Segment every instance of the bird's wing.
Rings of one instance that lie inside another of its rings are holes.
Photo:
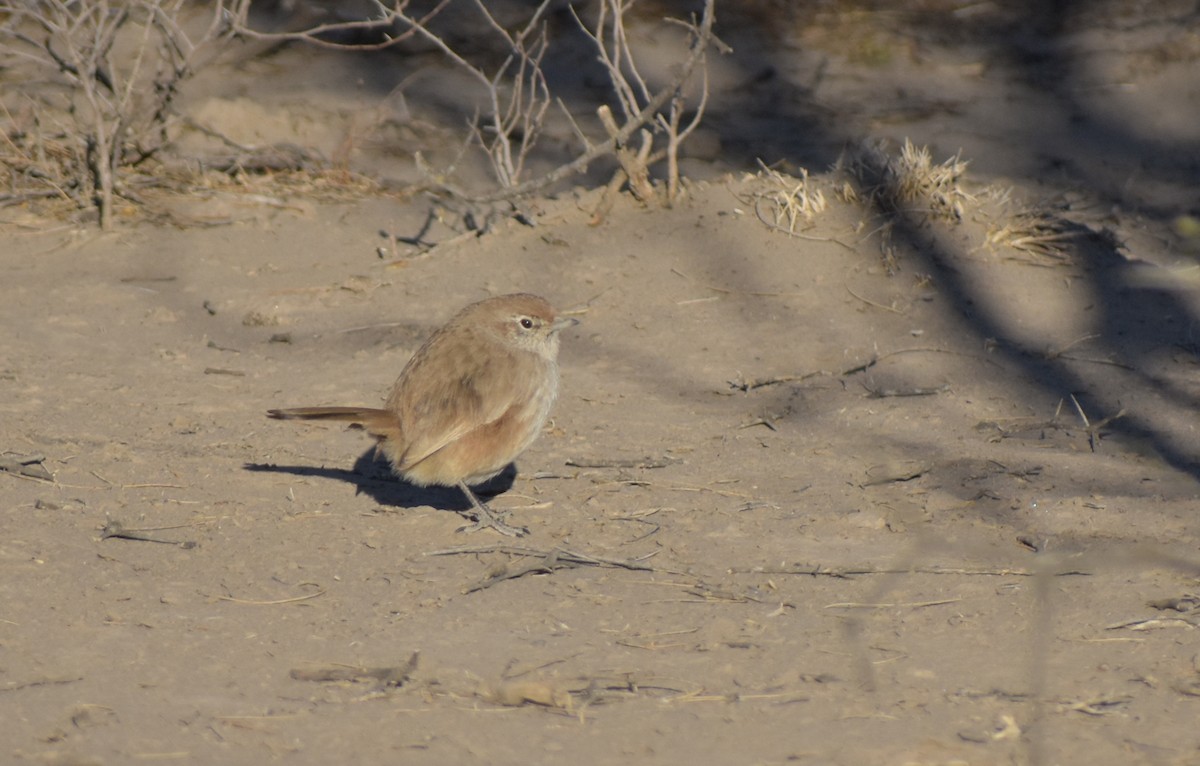
[[[388,403],[397,413],[408,441],[396,467],[403,471],[470,433],[499,419],[516,403],[528,397],[526,382],[507,374],[506,365],[481,358],[458,358],[452,360],[442,357],[436,361],[447,369],[448,374],[428,375],[420,368],[428,365],[428,359],[419,361],[413,368],[406,370]]]

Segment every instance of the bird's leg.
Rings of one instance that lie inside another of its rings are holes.
[[[479,500],[465,482],[459,480],[458,485],[471,503],[474,509],[474,519],[475,523],[461,528],[457,531],[474,532],[490,528],[503,535],[515,537],[521,537],[529,534],[529,529],[522,527],[510,526],[503,521],[500,515],[495,513]]]

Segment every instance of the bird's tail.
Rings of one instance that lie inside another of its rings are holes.
[[[275,419],[329,420],[349,423],[351,427],[363,429],[380,441],[390,441],[396,444],[403,443],[401,425],[395,413],[386,409],[358,407],[301,407],[299,408],[277,409],[268,410],[268,416]]]

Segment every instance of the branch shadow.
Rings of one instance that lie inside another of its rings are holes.
[[[1100,317],[1096,324],[1099,344],[1113,355],[1130,361],[1127,372],[1136,380],[1133,388],[1153,392],[1182,407],[1196,407],[1200,398],[1146,371],[1149,357],[1165,347],[1174,347],[1196,359],[1190,333],[1200,320],[1178,296],[1169,290],[1138,286],[1132,275],[1136,267],[1120,254],[1118,242],[1102,233],[1079,240],[1074,252],[1084,265],[1086,284],[1093,294]],[[963,317],[977,337],[995,340],[995,354],[1016,367],[1032,387],[1051,393],[1075,395],[1082,408],[1097,418],[1112,413],[1116,404],[1112,381],[1099,374],[1089,375],[1070,368],[1062,357],[1048,356],[1043,348],[1035,347],[1015,336],[1013,326],[986,308],[986,285],[975,284],[955,265],[961,256],[958,248],[920,215],[888,201],[896,192],[889,190],[874,201],[877,213],[892,225],[892,235],[936,282],[958,316]],[[1200,479],[1200,459],[1189,445],[1181,442],[1150,420],[1133,412],[1108,424],[1105,430],[1148,441],[1167,464],[1195,479]],[[874,168],[881,189],[886,183],[883,167]]]

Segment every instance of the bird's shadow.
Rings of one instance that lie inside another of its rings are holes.
[[[246,471],[290,474],[300,476],[336,479],[355,485],[355,494],[365,494],[384,507],[409,508],[424,506],[461,513],[473,507],[458,487],[417,486],[393,474],[387,460],[377,456],[373,447],[360,455],[351,469],[267,463],[246,463],[243,467]],[[489,480],[472,488],[483,502],[510,489],[517,475],[516,465],[510,463],[501,473]]]

